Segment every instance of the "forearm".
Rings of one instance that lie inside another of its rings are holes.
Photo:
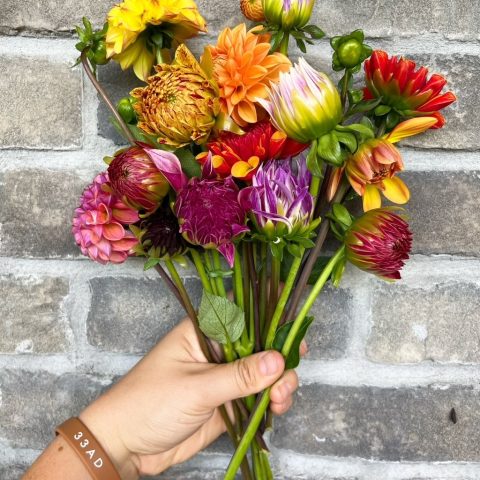
[[[68,478],[70,480],[91,480],[91,476],[81,460],[61,436],[57,436],[50,444],[47,448],[37,459],[21,480],[64,480]]]

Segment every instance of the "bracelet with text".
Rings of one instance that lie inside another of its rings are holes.
[[[121,480],[120,476],[104,450],[91,432],[83,423],[80,419],[73,417],[56,428],[56,434],[61,435],[79,456],[94,480]]]

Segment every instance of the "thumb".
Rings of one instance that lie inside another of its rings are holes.
[[[207,382],[209,393],[204,398],[212,408],[232,400],[257,393],[270,386],[279,379],[285,369],[285,364],[283,356],[278,351],[270,350],[271,351],[261,352],[230,363],[218,365],[208,371],[208,378],[203,380]]]

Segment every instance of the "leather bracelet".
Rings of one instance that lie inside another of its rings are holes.
[[[94,480],[122,480],[113,464],[104,450],[91,432],[79,418],[73,417],[68,420],[56,428],[56,434],[61,435],[79,456]]]

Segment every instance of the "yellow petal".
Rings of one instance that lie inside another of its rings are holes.
[[[391,143],[396,143],[401,140],[424,132],[430,128],[438,122],[438,119],[434,117],[417,117],[405,121],[401,123],[389,134],[384,137],[386,139]]]
[[[363,208],[365,212],[370,211],[368,210],[376,209],[381,207],[381,198],[380,193],[376,187],[372,185],[367,185],[365,188],[365,192],[363,198]]]
[[[232,176],[238,178],[242,178],[246,176],[249,172],[253,170],[252,166],[248,163],[243,161],[239,161],[234,164],[231,170],[231,172]]]
[[[155,56],[154,54],[145,49],[140,55],[137,59],[134,64],[134,71],[137,77],[141,80],[146,82],[151,73],[154,62]]]
[[[410,198],[410,193],[408,188],[405,184],[400,178],[395,176],[395,177],[390,178],[383,180],[384,189],[383,193],[386,198],[392,202],[398,204],[404,204],[408,202]]]

